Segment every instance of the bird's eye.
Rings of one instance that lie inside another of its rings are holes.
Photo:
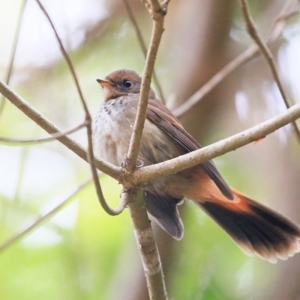
[[[124,80],[123,83],[123,84],[126,88],[130,88],[132,86],[132,82],[128,80]]]

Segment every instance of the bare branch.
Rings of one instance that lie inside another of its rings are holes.
[[[85,99],[84,98],[76,73],[71,60],[68,54],[65,49],[56,29],[49,15],[44,7],[41,3],[40,0],[36,0],[37,3],[41,10],[45,15],[55,35],[55,36],[60,48],[60,50],[66,62],[71,73],[73,79],[82,104],[85,112],[88,116],[89,114]]]
[[[272,118],[246,130],[198,150],[164,162],[138,169],[134,172],[131,183],[137,185],[155,179],[173,174],[194,166],[236,149],[258,140],[280,128],[294,121],[300,117],[300,104],[296,104],[282,113]]]
[[[21,139],[17,139],[2,137],[0,137],[0,142],[11,144],[13,145],[11,146],[28,145],[32,145],[39,144],[47,142],[55,141],[59,137],[65,136],[69,134],[73,133],[84,127],[86,127],[86,123],[82,123],[72,128],[61,133],[56,133],[50,134],[53,136],[51,137],[35,139],[29,139],[25,140]]]
[[[257,55],[261,53],[257,45],[252,45],[238,56],[230,62],[218,72],[209,80],[197,91],[189,98],[182,104],[177,108],[172,111],[176,117],[180,117],[200,101],[214,88],[236,69],[252,59]],[[285,26],[289,18],[295,15],[296,11],[291,11],[291,5],[293,1],[288,1],[284,6],[279,14],[275,19],[275,22],[271,31],[269,39],[267,41],[268,44],[272,44],[280,37]]]
[[[62,131],[53,124],[45,117],[42,115],[29,104],[21,97],[12,91],[4,82],[0,81],[0,93],[2,94],[14,105],[26,115],[47,132],[51,134],[62,134]],[[56,139],[63,144],[81,158],[87,162],[87,154],[85,149],[84,149],[78,144],[73,140],[67,136],[61,136]],[[120,167],[117,167],[107,162],[102,161],[97,159],[95,163],[97,168],[117,180],[119,180],[121,169]]]
[[[9,63],[7,73],[5,77],[5,81],[7,85],[9,85],[13,69],[14,62],[16,53],[17,46],[18,44],[21,26],[23,19],[25,9],[26,3],[27,5],[27,0],[23,0],[20,10],[20,13],[17,22],[16,31],[13,42],[13,45],[10,58],[9,59]],[[0,104],[0,115],[1,115],[4,109],[5,104],[4,97],[1,97]]]
[[[290,107],[289,101],[286,93],[280,80],[275,61],[273,56],[266,44],[260,36],[258,31],[250,14],[248,4],[246,0],[239,0],[241,8],[244,18],[247,30],[249,34],[256,43],[264,56],[270,68],[272,74],[280,92],[283,100],[287,109]],[[297,122],[291,122],[298,142],[300,142],[300,131],[296,123]]]
[[[127,158],[128,156],[128,163],[126,166],[128,171],[131,172],[134,170],[139,150],[140,143],[144,126],[148,101],[148,97],[151,81],[152,74],[154,69],[154,66],[158,49],[164,28],[164,16],[166,12],[166,8],[161,7],[158,1],[151,1],[151,3],[144,1],[147,8],[150,4],[150,13],[153,19],[153,27],[151,36],[150,45],[147,55],[144,72],[143,72],[139,102],[137,113],[133,130],[132,139],[131,137]]]
[[[60,48],[62,54],[68,66],[74,80],[79,96],[85,112],[85,119],[86,123],[88,144],[87,159],[90,164],[90,166],[93,178],[97,196],[100,203],[103,208],[108,214],[113,215],[117,215],[121,213],[124,209],[127,203],[120,203],[116,210],[109,207],[104,197],[100,183],[98,179],[93,150],[93,146],[92,135],[93,137],[92,128],[92,119],[85,100],[81,89],[79,83],[76,73],[71,60],[66,50],[65,49],[56,29],[49,15],[39,0],[36,1],[48,20],[52,28]]]
[[[141,168],[135,171],[129,182],[133,185],[137,185],[152,180],[157,177],[163,177],[180,171],[198,164],[202,162],[236,149],[263,137],[295,120],[300,117],[300,104],[296,104],[287,110],[285,112],[247,130],[228,138],[196,151],[168,161],[154,165]],[[9,88],[6,84],[0,81],[0,92],[25,114],[41,127],[49,133],[61,133],[61,131],[49,121],[35,110],[24,100],[13,92]],[[96,164],[97,168],[112,177],[118,180],[120,179],[121,168],[100,160],[96,160]],[[73,140],[66,136],[56,138],[63,144],[80,157],[87,161],[85,150]],[[129,183],[128,179],[122,178],[126,181]]]
[[[152,229],[151,228],[151,224],[148,219],[143,198],[143,194],[140,188],[132,189],[130,191],[122,193],[122,199],[128,203],[129,210],[133,221],[135,236],[138,244],[142,259],[146,278],[149,295],[151,299],[155,299],[160,300],[167,299],[167,295],[166,288],[164,283],[161,263],[159,255],[154,238]]]
[[[146,58],[147,54],[147,49],[145,41],[143,38],[141,31],[136,19],[129,2],[128,0],[123,0],[124,5],[127,13],[134,29],[136,33],[137,38],[145,58]],[[165,103],[163,92],[160,84],[157,77],[155,70],[153,70],[153,81],[155,85],[157,88],[159,96],[162,102]]]
[[[93,181],[90,179],[81,184],[66,198],[59,204],[42,216],[40,217],[31,224],[20,231],[1,244],[0,245],[0,252],[5,250],[10,246],[20,240],[24,237],[30,233],[44,222],[54,216],[74,200],[74,196],[89,184]]]
[[[153,234],[147,214],[143,198],[143,194],[141,188],[129,188],[122,198],[127,199],[128,206],[132,219],[134,225],[136,238],[142,258],[144,271],[146,276],[149,295],[151,300],[160,300],[167,299],[167,295],[166,290],[163,273],[161,266],[159,254],[157,250]],[[158,49],[163,31],[164,17],[166,13],[167,4],[162,5],[156,0],[150,1],[143,1],[153,19],[153,25],[150,43],[146,59],[144,72],[142,77],[141,90],[136,118],[128,152],[126,165],[130,182],[133,170],[134,171],[136,163],[145,120],[148,101],[148,97],[152,75]]]

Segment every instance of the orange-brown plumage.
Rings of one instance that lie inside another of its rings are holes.
[[[177,208],[184,198],[192,199],[219,224],[247,254],[251,255],[255,254],[271,262],[276,262],[277,259],[285,259],[300,251],[300,229],[298,225],[269,208],[230,188],[220,174],[211,160],[199,165],[170,176],[153,180],[144,187],[144,198],[148,212],[160,226],[176,239],[183,238],[183,226]],[[104,90],[105,102],[101,105],[96,118],[94,137],[95,152],[98,157],[120,166],[128,148],[136,113],[142,79],[135,72],[127,70],[119,70],[110,74],[104,79],[98,79]],[[202,146],[188,133],[184,129],[179,121],[161,102],[156,99],[154,91],[150,90],[145,124],[138,158],[146,165],[158,163],[198,149]]]

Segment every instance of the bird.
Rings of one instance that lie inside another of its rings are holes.
[[[178,206],[186,199],[192,200],[210,216],[237,244],[245,253],[251,256],[255,255],[272,263],[276,263],[278,259],[287,259],[300,251],[300,227],[295,223],[279,213],[232,188],[225,181],[211,159],[200,164],[177,173],[150,181],[142,187],[145,205],[150,218],[175,239],[179,240],[183,237],[184,227],[178,211]],[[96,156],[117,166],[121,166],[127,153],[137,111],[142,79],[136,72],[125,69],[121,69],[111,73],[104,78],[96,80],[103,88],[104,99],[95,117],[93,137],[94,145],[94,152]],[[181,123],[163,103],[157,99],[154,91],[150,88],[145,122],[138,157],[139,167],[152,165],[174,158],[201,148],[200,144],[186,131]]]

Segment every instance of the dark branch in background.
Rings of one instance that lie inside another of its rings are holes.
[[[90,165],[95,187],[97,196],[100,203],[104,210],[110,215],[117,215],[121,213],[125,208],[126,204],[121,202],[116,209],[111,209],[105,200],[100,183],[98,179],[97,170],[95,164],[93,149],[92,132],[92,119],[85,100],[80,86],[79,81],[74,68],[71,60],[63,45],[61,40],[55,27],[49,15],[39,0],[36,1],[42,11],[45,15],[51,26],[56,38],[60,48],[62,54],[65,60],[73,78],[85,113],[85,119],[87,131],[88,145],[87,158]]]
[[[145,41],[143,37],[139,26],[136,19],[129,2],[128,0],[123,0],[124,5],[127,13],[134,29],[140,46],[145,58],[147,57],[147,49]],[[159,96],[162,102],[165,103],[165,100],[162,89],[157,77],[155,70],[153,70],[153,81],[158,90]]]
[[[13,244],[21,239],[30,233],[40,225],[47,220],[55,215],[59,212],[74,200],[74,196],[89,184],[93,181],[90,179],[81,184],[66,198],[59,204],[40,217],[31,224],[20,231],[1,244],[0,245],[0,252],[3,251]]]
[[[35,139],[26,139],[28,140],[17,139],[2,137],[0,135],[0,142],[11,144],[13,144],[11,146],[27,145],[38,144],[54,141],[58,140],[56,139],[58,138],[75,132],[79,130],[84,127],[86,127],[86,123],[84,122],[72,128],[61,133],[52,134],[52,137],[43,138]]]
[[[279,77],[279,76],[274,58],[271,52],[265,43],[260,36],[258,31],[250,14],[248,4],[246,0],[239,0],[241,8],[244,18],[246,26],[247,31],[252,38],[257,44],[260,50],[264,56],[270,68],[272,74],[277,85],[283,100],[287,109],[290,107],[290,104],[286,93],[283,87],[283,85]],[[300,132],[296,122],[291,122],[298,142],[300,143]]]
[[[12,73],[15,57],[20,34],[20,31],[24,14],[26,3],[27,5],[27,0],[23,0],[21,7],[19,16],[17,22],[16,31],[13,42],[13,45],[9,62],[7,73],[5,77],[5,82],[8,86],[9,85]],[[4,109],[5,104],[5,100],[4,97],[1,97],[0,104],[0,117]]]
[[[221,82],[230,74],[236,69],[252,59],[257,55],[262,53],[257,45],[252,45],[242,53],[230,62],[217,73],[206,83],[188,99],[182,104],[177,108],[173,110],[175,116],[179,117],[185,113],[204,98],[207,94]],[[268,44],[272,44],[280,37],[288,19],[298,13],[298,11],[291,11],[291,5],[295,1],[288,1],[284,6],[279,14],[275,19],[275,22],[271,31],[270,36],[267,41]]]

